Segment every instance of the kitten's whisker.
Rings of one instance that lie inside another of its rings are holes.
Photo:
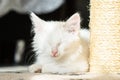
[[[33,51],[29,50],[26,54],[25,59],[25,65],[29,65],[34,58],[35,53]]]
[[[33,63],[33,60],[36,54],[35,53],[31,55],[28,59],[27,61],[26,59],[26,64],[30,64]]]

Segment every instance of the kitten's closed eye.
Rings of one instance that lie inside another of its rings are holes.
[[[68,30],[68,32],[75,32],[74,28],[73,30],[71,29],[72,30]]]

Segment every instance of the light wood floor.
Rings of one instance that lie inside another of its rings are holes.
[[[116,73],[108,74],[101,74],[89,73],[78,75],[64,75],[52,74],[48,74],[34,73],[29,73],[27,67],[28,66],[16,66],[12,67],[0,67],[0,80],[120,80],[120,74],[114,74]]]

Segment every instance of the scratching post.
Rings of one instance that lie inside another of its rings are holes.
[[[91,0],[90,2],[91,6],[90,11],[90,25],[91,31],[90,48],[90,72],[105,73],[111,73],[116,72],[114,73],[120,72],[120,0]]]

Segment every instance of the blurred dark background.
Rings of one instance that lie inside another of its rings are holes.
[[[35,53],[32,51],[31,44],[33,35],[31,33],[31,26],[32,28],[31,22],[29,16],[29,14],[22,14],[12,10],[5,14],[4,16],[0,17],[0,66],[17,65],[26,65],[31,64],[34,58],[32,57],[31,56]],[[90,28],[88,27],[89,21],[89,0],[65,0],[64,4],[57,9],[49,13],[41,14],[37,14],[39,17],[45,20],[65,20],[70,17],[70,16],[76,12],[79,12],[81,14],[82,20],[81,24],[82,28]],[[22,55],[22,59],[18,63],[14,60],[16,45],[19,39],[25,41],[25,49]]]

